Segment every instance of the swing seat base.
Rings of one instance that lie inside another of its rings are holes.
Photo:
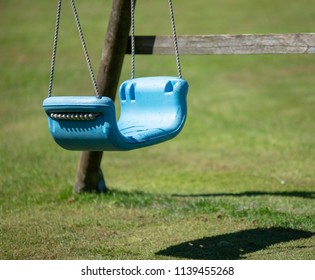
[[[186,120],[187,110],[186,99],[188,88],[188,84],[185,80],[174,77],[147,77],[128,80],[122,83],[119,91],[120,105],[121,111],[119,121],[116,120],[116,111],[114,103],[110,98],[106,97],[99,98],[91,96],[65,96],[49,97],[44,100],[43,107],[48,117],[49,130],[55,141],[62,147],[69,150],[86,150],[93,151],[120,150],[122,151],[136,149],[160,143],[173,138],[181,131]]]

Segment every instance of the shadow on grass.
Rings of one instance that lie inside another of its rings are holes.
[[[191,259],[198,259],[205,260],[209,259],[214,260],[233,260],[242,259],[244,255],[264,249],[272,245],[284,242],[292,241],[304,238],[309,238],[315,235],[315,234],[310,232],[279,227],[264,229],[252,229],[210,237],[206,237],[201,239],[193,240],[169,247],[156,253],[158,255]]]
[[[220,193],[200,194],[174,194],[171,196],[178,197],[222,197],[227,196],[236,197],[249,196],[247,197],[258,196],[266,196],[264,195],[273,196],[284,196],[293,197],[308,198],[315,199],[315,192],[301,191],[293,191],[273,192],[253,191],[247,191],[249,192],[233,193]]]

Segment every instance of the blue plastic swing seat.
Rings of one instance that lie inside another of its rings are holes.
[[[50,133],[56,142],[62,147],[69,150],[84,150],[93,151],[116,150],[130,150],[144,147],[160,143],[175,137],[182,129],[186,119],[187,111],[186,98],[188,90],[188,83],[183,79],[175,77],[158,77],[133,78],[122,83],[119,93],[121,110],[118,122],[116,120],[116,112],[114,103],[110,98],[106,97],[99,98],[91,96],[65,96],[49,97],[44,100],[43,107],[47,114]]]

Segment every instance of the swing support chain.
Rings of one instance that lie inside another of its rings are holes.
[[[85,41],[82,28],[80,22],[78,14],[74,0],[71,0],[71,5],[75,19],[75,20],[79,34],[85,57],[90,75],[93,84],[94,90],[96,97],[101,98],[98,88],[97,84],[90,59],[88,54],[88,50]],[[50,79],[48,93],[48,97],[52,97],[52,92],[54,76],[56,60],[57,47],[58,43],[59,34],[59,30],[61,14],[61,10],[62,0],[58,0],[57,14],[56,17],[55,31],[53,47],[52,59],[51,66]]]
[[[175,52],[176,60],[178,75],[179,78],[182,79],[182,74],[181,70],[180,57],[179,52],[177,35],[176,31],[175,20],[174,16],[172,0],[168,0],[169,6],[170,16],[171,20],[173,37]]]
[[[173,42],[175,51],[176,63],[178,75],[179,78],[182,79],[182,73],[181,68],[179,51],[177,35],[176,30],[175,20],[173,8],[172,0],[168,0],[169,10],[171,22],[173,38]],[[131,4],[131,34],[131,79],[135,79],[135,6],[134,4],[135,0],[130,0]]]
[[[54,76],[56,59],[57,46],[59,34],[60,19],[61,11],[61,5],[62,1],[60,0],[58,0],[57,14],[56,17],[55,31],[54,38],[53,49],[51,61],[51,67],[49,84],[48,93],[48,97],[50,97],[52,96],[52,92]]]

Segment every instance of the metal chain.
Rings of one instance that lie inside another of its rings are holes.
[[[134,0],[131,0],[131,78],[134,79],[135,71],[135,18],[135,9]],[[169,6],[170,16],[171,20],[173,37],[175,51],[177,70],[179,78],[182,78],[180,59],[179,53],[177,36],[176,31],[174,14],[173,9],[172,0],[168,0]]]
[[[179,78],[182,78],[181,67],[180,63],[180,59],[178,45],[177,35],[176,32],[175,21],[173,9],[172,0],[168,0],[169,5],[170,15],[172,26],[173,38],[175,51],[176,61],[177,69]]]
[[[72,8],[75,18],[76,23],[79,33],[81,41],[82,46],[84,50],[84,54],[87,62],[89,71],[93,84],[95,92],[95,95],[99,98],[101,97],[99,93],[99,92],[97,84],[92,67],[85,42],[82,29],[80,23],[77,11],[75,5],[74,0],[71,0],[71,4]]]
[[[54,76],[56,60],[57,46],[58,42],[59,30],[60,23],[61,9],[62,0],[58,0],[57,14],[56,18],[55,31],[53,47],[50,76],[49,86],[48,93],[48,97],[52,97],[52,92]],[[93,84],[95,92],[95,95],[99,98],[101,97],[98,89],[97,84],[89,57],[83,34],[78,15],[75,5],[74,0],[71,0],[72,9],[75,17],[75,19],[80,36],[81,42],[84,50],[84,54],[87,62],[89,71]]]
[[[131,0],[131,79],[134,79],[135,73],[135,5],[134,0]]]
[[[56,17],[55,32],[54,37],[53,50],[51,62],[51,65],[50,78],[48,92],[48,97],[51,97],[52,93],[53,84],[55,68],[56,59],[56,55],[58,39],[59,30],[60,22],[61,7],[62,1],[60,0],[58,0],[57,14]]]

